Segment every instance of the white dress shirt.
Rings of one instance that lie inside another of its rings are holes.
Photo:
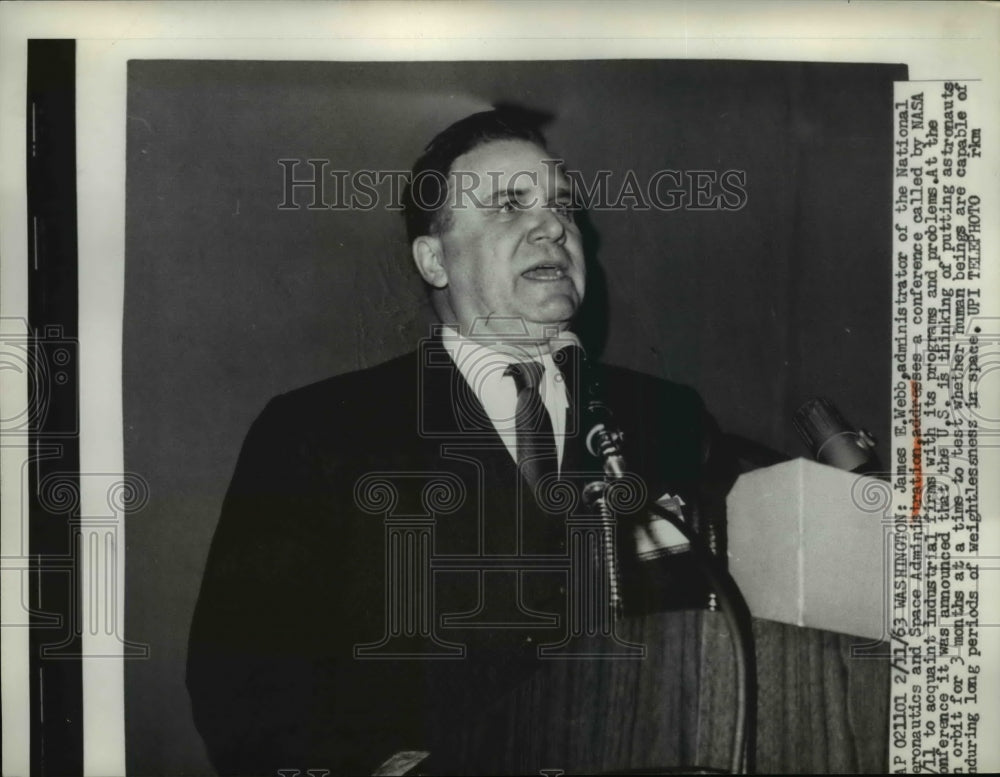
[[[486,413],[513,459],[517,461],[515,418],[517,391],[514,378],[504,374],[508,366],[516,361],[538,361],[544,366],[544,372],[539,391],[552,423],[559,466],[562,465],[568,402],[563,376],[550,354],[531,344],[518,344],[517,351],[523,351],[523,359],[509,353],[495,350],[463,336],[451,327],[445,327],[443,342],[445,349],[483,406]]]

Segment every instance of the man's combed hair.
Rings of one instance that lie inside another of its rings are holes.
[[[452,124],[432,139],[413,167],[411,177],[403,194],[404,215],[409,243],[419,236],[441,233],[446,226],[448,191],[448,178],[455,159],[485,143],[498,140],[526,140],[546,149],[546,140],[540,128],[552,119],[551,115],[512,105],[499,105],[492,110],[473,114]]]

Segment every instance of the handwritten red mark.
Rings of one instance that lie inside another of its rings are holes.
[[[911,523],[919,520],[924,488],[922,465],[921,420],[919,404],[919,382],[915,380],[910,380],[910,390],[912,410],[912,447],[913,491],[911,507]]]

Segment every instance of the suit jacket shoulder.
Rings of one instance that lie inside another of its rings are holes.
[[[380,428],[405,416],[413,405],[413,392],[418,387],[419,377],[417,353],[406,354],[375,366],[334,376],[290,391],[273,398],[265,408],[262,415],[272,422],[284,424],[291,434],[299,434],[310,438],[335,432],[338,424],[347,432],[353,432],[376,419],[381,419]]]

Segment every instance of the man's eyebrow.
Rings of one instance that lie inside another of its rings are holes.
[[[522,187],[514,188],[501,186],[491,191],[488,198],[488,204],[497,204],[503,199],[518,199],[529,193],[528,189]]]
[[[496,205],[505,197],[517,200],[531,193],[530,189],[520,187],[516,188],[506,187],[499,187],[491,192],[488,198],[488,204]],[[552,202],[562,199],[572,199],[572,190],[570,186],[566,184],[559,184],[553,196],[547,201]]]
[[[572,188],[567,184],[559,184],[556,189],[555,196],[551,199],[555,200],[564,199],[572,199]]]

